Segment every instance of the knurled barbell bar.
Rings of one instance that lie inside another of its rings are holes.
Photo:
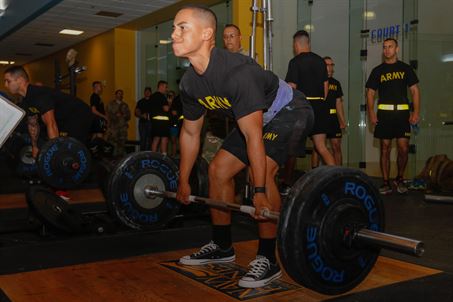
[[[351,245],[355,243],[368,244],[391,249],[403,253],[416,256],[421,256],[424,252],[424,243],[421,241],[394,235],[382,232],[379,232],[367,229],[362,226],[362,228],[345,228],[344,233],[345,244]],[[190,195],[188,201],[228,210],[237,211],[251,215],[255,215],[256,209],[251,206],[236,204],[198,196]],[[168,191],[160,191],[156,189],[151,185],[147,185],[144,189],[146,197],[153,199],[157,197],[176,198],[176,193]],[[267,209],[263,209],[260,216],[273,220],[278,220],[280,216],[279,212],[271,211]]]
[[[278,252],[280,261],[290,277],[301,285],[324,294],[339,294],[351,290],[366,278],[377,260],[381,248],[388,248],[414,255],[421,255],[424,249],[422,242],[385,233],[384,228],[384,207],[379,193],[367,175],[361,171],[348,168],[323,166],[307,173],[294,184],[290,193],[284,202],[280,213],[268,212],[261,214],[272,219],[278,219]],[[178,168],[171,159],[166,156],[151,152],[138,152],[128,156],[118,163],[109,179],[107,201],[117,218],[126,224],[136,228],[146,229],[161,227],[170,221],[177,213],[181,204],[174,199],[178,181]],[[254,208],[192,196],[192,201],[254,214]]]

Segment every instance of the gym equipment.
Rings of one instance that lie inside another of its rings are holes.
[[[282,212],[263,211],[260,215],[279,222],[278,245],[281,263],[291,278],[304,286],[321,293],[333,295],[343,293],[353,288],[363,281],[375,264],[381,247],[412,255],[421,256],[424,251],[424,242],[384,233],[384,209],[379,193],[366,174],[360,171],[347,168],[323,166],[306,174],[296,182],[283,205]],[[151,220],[161,226],[169,221],[179,208],[179,203],[175,201],[177,186],[177,168],[167,157],[148,152],[131,154],[119,163],[109,182],[110,201],[120,220],[141,224]],[[256,208],[191,195],[190,201],[220,208],[254,214]]]
[[[45,142],[40,149],[37,161],[37,172],[44,182],[53,187],[64,189],[69,189],[74,188],[81,184],[89,175],[91,167],[91,158],[90,154],[85,146],[74,138],[66,137],[59,137]]]
[[[107,211],[86,212],[82,212],[59,197],[51,189],[41,186],[30,186],[26,193],[26,200],[32,213],[41,221],[42,225],[54,232],[73,235],[73,234],[114,232],[117,229],[112,220],[107,217]]]
[[[256,59],[256,37],[257,19],[257,15],[260,11],[263,16],[263,68],[266,70],[273,70],[273,64],[272,57],[273,59],[272,39],[273,37],[272,24],[274,20],[272,16],[272,0],[262,0],[261,7],[262,8],[258,7],[258,0],[252,0],[252,5],[251,9],[252,13],[252,31],[249,42],[250,42],[250,49],[249,56]]]
[[[25,115],[25,111],[7,99],[0,95],[0,120],[2,121],[0,125],[0,149],[5,142],[20,122]]]
[[[76,233],[82,227],[82,219],[78,212],[70,210],[69,204],[54,193],[51,189],[41,186],[30,186],[26,194],[26,199],[30,208],[36,216],[50,228],[54,230],[66,233]]]
[[[180,203],[172,199],[160,199],[152,202],[145,196],[143,191],[130,191],[128,188],[140,187],[148,183],[155,183],[160,189],[176,189],[178,176],[178,160],[173,159],[163,154],[147,151],[133,153],[120,161],[116,166],[106,163],[102,163],[100,167],[100,175],[110,175],[108,180],[102,185],[108,207],[118,220],[131,228],[138,230],[146,230],[159,229],[166,225],[181,212]],[[190,181],[190,185],[194,193],[204,196],[208,196],[208,178],[207,174],[208,164],[203,158],[198,157],[191,172]],[[206,211],[199,205],[194,204],[184,208],[184,214],[192,214],[196,215]]]

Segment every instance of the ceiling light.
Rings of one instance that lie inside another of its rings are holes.
[[[445,63],[448,62],[453,62],[453,54],[445,54],[447,55],[443,55],[441,60],[443,60],[441,61]]]
[[[73,35],[80,35],[85,32],[83,31],[68,29],[64,29],[59,32],[60,34]]]
[[[0,10],[6,10],[9,4],[8,2],[10,1],[7,0],[0,0]]]
[[[120,16],[124,14],[115,12],[107,11],[100,11],[95,14],[95,15],[107,17],[110,17],[115,18]]]
[[[308,32],[310,32],[314,31],[314,25],[310,24],[306,24],[304,27],[304,30]]]
[[[376,15],[374,11],[365,11],[364,14],[364,18],[368,20],[374,20],[376,17]]]
[[[9,61],[0,61],[0,65],[9,65]]]

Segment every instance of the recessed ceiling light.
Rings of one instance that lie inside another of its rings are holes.
[[[0,60],[0,65],[11,65],[15,64],[15,61]]]
[[[95,14],[95,15],[107,17],[110,17],[115,18],[120,16],[124,14],[115,12],[107,11],[100,11]]]
[[[51,47],[55,46],[53,45],[55,44],[47,43],[38,42],[34,44],[37,46],[50,47]]]
[[[67,29],[64,29],[59,32],[60,34],[73,35],[80,35],[85,32],[84,31],[76,30]]]
[[[373,11],[365,11],[364,14],[364,18],[368,20],[374,20],[376,17],[376,13]]]

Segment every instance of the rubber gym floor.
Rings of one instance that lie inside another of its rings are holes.
[[[2,178],[0,200],[0,301],[235,301],[240,300],[265,301],[453,301],[453,205],[430,203],[425,202],[421,192],[411,192],[405,196],[395,194],[383,197],[386,213],[386,232],[418,239],[425,242],[426,252],[422,257],[418,258],[383,250],[376,265],[363,283],[350,292],[339,296],[326,296],[302,287],[286,276],[282,280],[266,288],[255,290],[241,290],[236,284],[238,276],[235,272],[244,270],[256,251],[256,226],[252,219],[243,215],[234,215],[233,234],[238,263],[223,267],[207,267],[202,270],[183,271],[174,261],[210,240],[209,218],[204,215],[175,219],[168,228],[157,231],[132,231],[116,225],[102,234],[90,234],[71,236],[53,233],[42,228],[37,221],[30,221],[24,195],[21,191],[27,184],[10,178]],[[71,193],[72,202],[83,211],[101,211],[105,209],[102,195],[95,185],[88,185]]]

